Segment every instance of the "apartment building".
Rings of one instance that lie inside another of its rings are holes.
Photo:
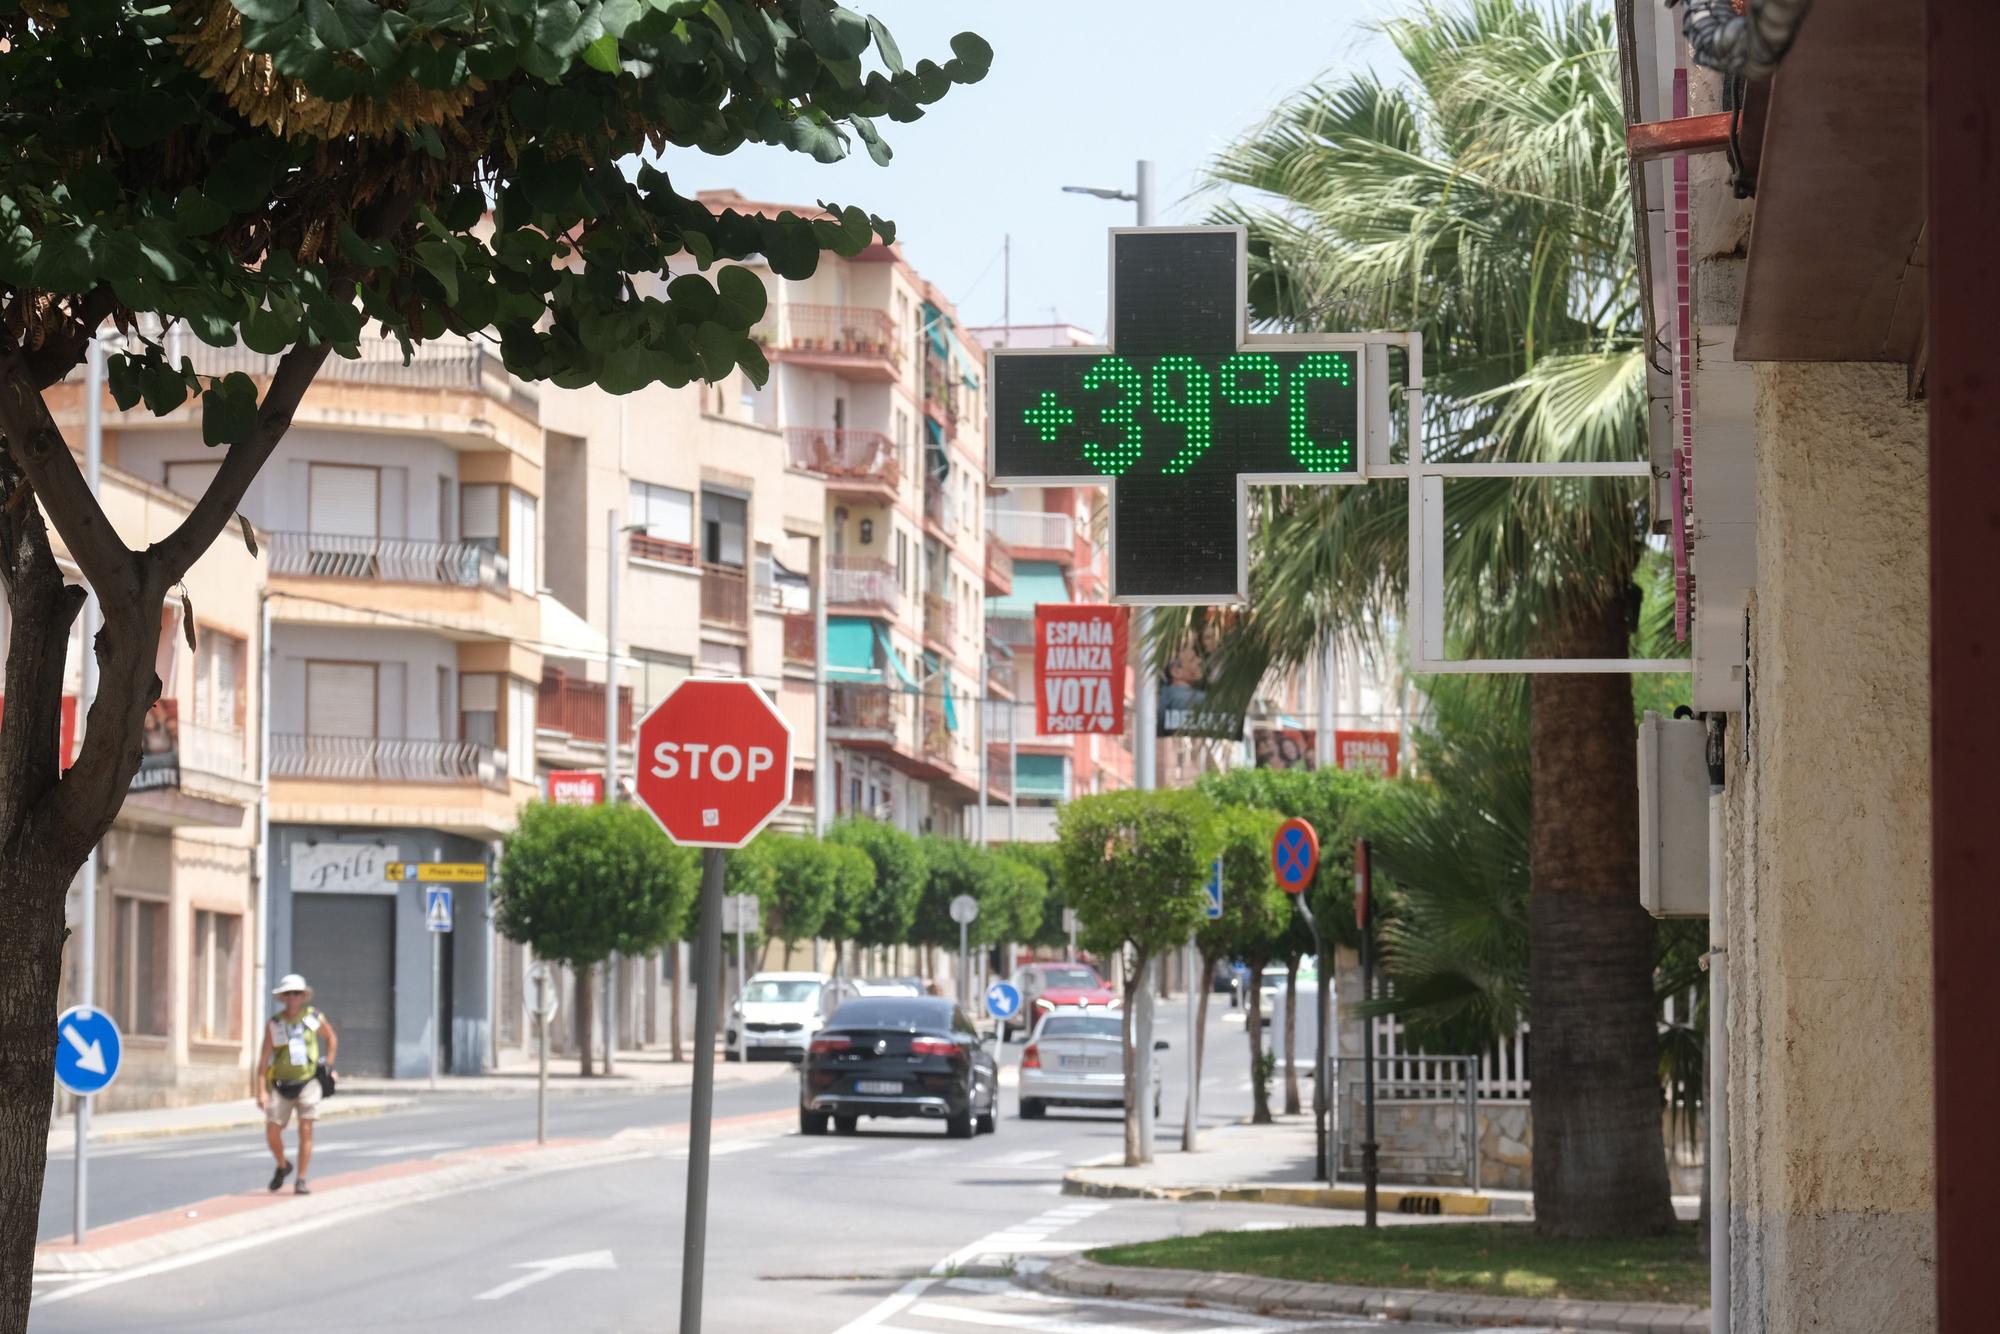
[[[996,791],[986,783],[979,742],[986,673],[985,598],[997,585],[986,555],[983,348],[958,322],[950,302],[892,247],[877,243],[851,260],[825,255],[812,279],[793,282],[763,272],[771,302],[759,334],[773,368],[767,387],[730,406],[783,433],[789,469],[823,485],[826,592],[827,741],[831,814],[867,814],[909,830],[973,836]],[[773,212],[785,208],[722,191],[701,196],[710,209]]]
[[[987,736],[996,784],[1006,783],[1005,807],[989,817],[987,833],[991,841],[1053,841],[1057,808],[1071,797],[1132,787],[1134,779],[1134,678],[1129,670],[1125,689],[1127,724],[1124,735],[1037,735],[1034,678],[1031,649],[1035,606],[1041,603],[1106,602],[1109,596],[1109,555],[1102,543],[1106,497],[1103,488],[1015,486],[994,490],[989,507],[988,563],[996,571],[995,594],[987,603],[991,693]],[[1088,331],[1068,324],[986,326],[971,331],[985,347],[1065,347],[1093,345],[1097,340]]]

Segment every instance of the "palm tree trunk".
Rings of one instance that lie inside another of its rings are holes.
[[[1554,1238],[1658,1235],[1674,1225],[1661,1124],[1657,1018],[1653,993],[1655,926],[1638,902],[1635,731],[1630,676],[1569,674],[1532,677],[1530,967],[1530,1008],[1533,1049],[1533,1180],[1537,1232]],[[1558,656],[1618,657],[1626,653],[1629,636],[1625,607],[1612,602],[1595,610],[1558,650]]]
[[[1285,1091],[1284,1112],[1288,1115],[1298,1115],[1301,1111],[1301,1101],[1296,1059],[1297,1043],[1297,979],[1301,960],[1295,956],[1286,961],[1286,1006],[1283,1039],[1284,1045]],[[1260,988],[1261,976],[1252,978],[1252,986]]]

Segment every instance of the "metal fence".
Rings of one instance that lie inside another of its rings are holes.
[[[475,782],[504,790],[507,778],[507,752],[473,742],[333,735],[275,734],[271,738],[271,774],[276,778],[405,782]]]
[[[1378,1164],[1384,1180],[1412,1180],[1436,1185],[1440,1177],[1456,1177],[1475,1190],[1479,1188],[1477,1056],[1425,1056],[1417,1058],[1375,1058],[1374,1071]],[[1329,1057],[1335,1160],[1340,1172],[1358,1174],[1361,1170],[1365,1107],[1365,1057]]]
[[[278,532],[271,534],[271,569],[277,574],[402,583],[415,583],[504,590],[509,566],[506,556],[474,542],[450,543],[405,539],[304,532]]]

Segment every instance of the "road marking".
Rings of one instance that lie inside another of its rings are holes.
[[[1001,1165],[1023,1165],[1040,1162],[1057,1156],[1057,1151],[1030,1151],[1006,1155],[997,1160]]]
[[[598,1271],[615,1270],[617,1266],[612,1252],[607,1249],[542,1260],[517,1263],[512,1268],[530,1271],[520,1277],[503,1283],[476,1295],[475,1300],[498,1300],[561,1273],[584,1270]]]
[[[162,1152],[155,1150],[144,1155],[151,1161],[172,1161],[217,1156],[228,1154],[244,1156],[248,1153],[240,1142],[231,1144]],[[268,1156],[268,1149],[257,1150],[261,1156]],[[93,1150],[93,1157],[97,1156]]]
[[[880,1162],[908,1162],[941,1156],[948,1150],[942,1145],[921,1145],[899,1151],[882,1155],[875,1161]]]
[[[1378,1321],[1364,1317],[1323,1316],[1303,1321],[1282,1317],[1265,1316],[1222,1308],[1192,1308],[1186,1305],[1125,1299],[1072,1297],[1023,1287],[1012,1279],[968,1278],[947,1279],[945,1287],[1026,1304],[1065,1308],[1100,1308],[1131,1313],[1154,1314],[1210,1322],[1204,1326],[1177,1334],[1233,1334],[1240,1330],[1289,1331],[1323,1331],[1331,1329],[1380,1329]],[[1097,1334],[1119,1327],[1086,1323],[1083,1328]],[[1511,1334],[1551,1334],[1544,1330],[1518,1330]],[[1145,1334],[1164,1334],[1158,1326],[1151,1326]],[[1494,1334],[1490,1331],[1467,1331],[1463,1334]],[[1037,1325],[1037,1329],[1054,1329],[1054,1325]]]
[[[349,1150],[355,1157],[370,1158],[385,1158],[400,1155],[430,1154],[434,1156],[443,1152],[466,1147],[463,1141],[432,1141],[409,1144],[395,1144],[374,1148]]]
[[[931,1277],[912,1279],[896,1292],[854,1320],[836,1330],[833,1334],[858,1334],[869,1330],[892,1331],[896,1328],[886,1323],[889,1317],[899,1314],[917,1301],[937,1280]]]
[[[709,1154],[711,1159],[743,1151],[757,1147],[764,1141],[754,1140],[737,1140],[720,1143],[711,1143]],[[672,1160],[686,1160],[690,1155],[690,1149],[684,1146],[668,1150],[660,1156]]]
[[[792,1150],[774,1155],[780,1159],[796,1159],[817,1158],[855,1151],[861,1146],[854,1144],[817,1144],[809,1147]]]

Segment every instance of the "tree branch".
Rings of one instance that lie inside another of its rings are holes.
[[[240,506],[243,496],[289,428],[292,417],[331,350],[329,346],[298,344],[283,354],[260,405],[255,429],[248,438],[230,446],[217,474],[191,512],[172,533],[149,548],[147,557],[163,573],[166,586],[178,581],[213,542]]]

